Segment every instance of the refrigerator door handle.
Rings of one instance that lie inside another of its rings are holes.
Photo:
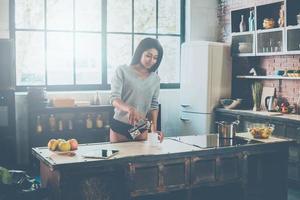
[[[188,104],[180,104],[182,105],[180,106],[185,108],[186,107],[190,107],[190,105]]]
[[[186,118],[180,117],[180,120],[184,122],[189,122],[192,121],[188,118]]]

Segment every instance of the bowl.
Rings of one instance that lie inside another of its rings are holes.
[[[237,107],[242,101],[242,99],[235,99],[237,100],[231,99],[221,99],[220,102],[222,106],[226,109],[233,109]]]
[[[275,128],[275,125],[271,124],[257,123],[253,123],[248,126],[248,131],[254,138],[259,139],[265,139],[269,138],[272,134]]]
[[[252,52],[252,48],[251,43],[241,42],[240,41],[238,48],[239,52],[242,53],[251,53]]]

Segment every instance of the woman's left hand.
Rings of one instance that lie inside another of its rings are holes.
[[[163,140],[164,138],[164,136],[163,132],[159,131],[154,131],[158,134],[158,139],[160,140],[160,144]]]

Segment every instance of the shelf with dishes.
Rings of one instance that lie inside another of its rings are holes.
[[[255,76],[242,75],[238,75],[237,77],[236,75],[236,78],[243,79],[260,79],[264,80],[262,79],[275,80],[300,80],[300,75],[299,77],[295,77],[281,76]]]
[[[257,5],[247,8],[242,8],[238,10],[231,10],[231,22],[232,56],[266,56],[275,55],[296,54],[300,54],[300,5],[298,0],[285,0],[283,1],[278,1],[267,4]]]

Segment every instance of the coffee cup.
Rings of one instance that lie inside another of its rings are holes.
[[[159,143],[158,133],[156,132],[150,132],[149,134],[148,132],[148,136],[147,140],[149,145],[152,146],[157,146],[160,142]]]

